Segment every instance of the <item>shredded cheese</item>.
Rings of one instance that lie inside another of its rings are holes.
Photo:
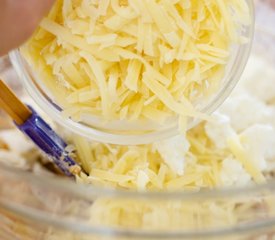
[[[248,144],[243,135],[239,135],[236,131],[225,124],[221,124],[226,118],[219,113],[216,126],[220,128],[219,131],[211,131],[212,125],[215,126],[215,122],[209,123],[202,123],[195,128],[187,132],[186,136],[181,135],[167,140],[147,145],[135,146],[123,146],[99,143],[92,143],[80,137],[76,136],[71,137],[71,140],[74,144],[78,153],[79,161],[88,174],[87,177],[83,176],[81,181],[99,186],[110,186],[117,188],[139,190],[180,190],[212,188],[236,184],[235,175],[230,173],[235,170],[245,176],[243,182],[247,184],[253,180],[258,183],[264,182],[265,178],[261,170],[258,166],[257,160],[251,156],[251,148],[255,148],[254,143]],[[262,150],[260,157],[264,160],[270,153],[270,147]],[[265,127],[257,127],[258,134],[266,134],[269,128]],[[222,143],[218,143],[216,139],[221,139]],[[231,166],[233,169],[227,169],[226,166]]]
[[[87,160],[82,158],[85,153],[81,153],[85,144],[85,151],[93,156],[89,162],[90,168],[86,170],[90,174],[79,176],[77,180],[82,183],[103,187],[110,187],[116,189],[130,189],[140,191],[150,190],[161,191],[196,191],[220,187],[245,186],[252,184],[252,182],[261,183],[266,180],[262,172],[257,166],[257,159],[251,159],[251,152],[255,146],[251,142],[248,146],[245,138],[251,131],[266,134],[270,127],[263,127],[257,126],[239,136],[232,127],[229,131],[226,116],[217,113],[216,127],[223,128],[216,132],[209,131],[216,123],[202,123],[188,132],[186,136],[178,136],[164,141],[142,146],[123,146],[90,142],[72,135],[71,141],[75,144],[80,163],[85,167]],[[237,224],[239,217],[244,217],[259,200],[252,195],[253,200],[243,202],[238,198],[229,200],[225,199],[197,200],[177,200],[161,201],[156,199],[143,201],[129,198],[98,198],[89,209],[91,223],[111,227],[118,227],[150,230],[197,229],[216,227],[224,227]],[[218,144],[216,140],[223,139],[223,144]],[[270,152],[268,147],[265,152]],[[265,157],[263,152],[261,157]]]
[[[230,49],[233,43],[239,44],[241,37],[240,30],[245,24],[249,24],[249,13],[245,0],[220,1],[180,0],[176,1],[134,0],[120,1],[122,0],[88,1],[58,0],[49,15],[41,23],[40,27],[34,35],[21,50],[38,75],[45,83],[57,102],[64,110],[64,116],[69,117],[77,121],[85,121],[86,112],[82,106],[89,107],[89,114],[103,118],[106,122],[114,120],[149,120],[162,125],[168,122],[171,116],[178,117],[180,127],[185,120],[182,118],[195,117],[202,117],[196,111],[193,105],[196,100],[213,93],[223,78],[230,54]],[[148,109],[155,113],[162,113],[160,119],[158,114],[148,114]]]

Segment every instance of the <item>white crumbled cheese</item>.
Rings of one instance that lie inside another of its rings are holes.
[[[145,171],[141,170],[139,170],[138,173],[137,178],[137,182],[138,190],[146,190],[146,185],[147,185],[149,181],[149,177],[147,175]]]
[[[36,163],[32,165],[32,170],[35,174],[36,175],[42,176],[49,177],[49,178],[54,176],[56,174],[52,172],[51,172],[41,165],[41,163],[37,163],[36,161]]]
[[[221,172],[220,170],[221,185],[224,186],[244,186],[251,182],[251,176],[246,172],[241,163],[237,160],[231,157],[226,158],[228,159],[223,160],[222,165]]]
[[[275,106],[271,105],[273,106],[268,106],[266,113],[267,113],[265,117],[264,117],[260,123],[264,124],[271,125],[275,128]]]
[[[32,148],[33,150],[34,145],[31,141],[27,141],[26,137],[17,129],[9,129],[11,130],[6,130],[0,131],[0,138],[3,139],[8,146],[10,150],[19,154],[23,154],[29,152]]]
[[[249,60],[241,82],[240,86],[253,96],[258,98],[263,101],[268,102],[274,99],[275,97],[275,70],[273,66],[265,60],[263,58],[255,56],[251,56]]]
[[[240,136],[241,141],[246,150],[250,153],[250,157],[251,161],[254,161],[254,163],[261,171],[266,170],[267,166],[266,158],[267,159],[274,159],[275,157],[275,130],[272,126],[256,124],[248,128],[244,131],[242,133]]]
[[[18,168],[25,170],[27,170],[31,167],[30,166],[27,160],[23,157],[17,152],[12,151],[8,150],[1,150],[0,148],[0,162],[4,163],[6,165]]]
[[[207,135],[213,142],[217,148],[222,149],[226,148],[227,144],[227,139],[233,134],[235,134],[235,132],[231,126],[230,123],[230,118],[226,115],[221,114],[217,112],[216,111],[213,115],[213,121],[210,122],[206,122],[205,126],[205,130]]]
[[[178,136],[162,141],[154,143],[154,145],[157,150],[160,154],[166,164],[175,172],[179,175],[184,175],[185,157],[187,152],[188,152],[190,145],[191,144],[187,141],[186,136],[182,135],[178,135]]]
[[[238,132],[243,130],[251,126],[256,123],[264,121],[264,119],[270,115],[270,110],[268,106],[263,102],[257,98],[247,93],[244,93],[240,95],[235,95],[227,99],[223,105],[222,105],[218,111],[223,114],[228,116],[230,119],[232,127]]]

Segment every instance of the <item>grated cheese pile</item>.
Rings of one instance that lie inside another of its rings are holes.
[[[34,150],[34,145],[28,141],[27,141],[26,137],[15,129],[5,129],[1,130],[0,131],[0,161],[2,164],[6,164],[10,166],[16,167],[25,170],[30,170],[34,162],[36,162],[39,155],[35,149]]]
[[[64,112],[64,116],[80,121],[102,124],[97,117],[106,121],[124,120],[153,122],[157,126],[163,126],[173,119],[178,117],[180,122],[179,126],[184,129],[186,117],[205,117],[196,111],[193,103],[200,98],[213,94],[217,89],[225,73],[226,66],[229,61],[232,45],[244,43],[244,39],[241,35],[242,28],[250,23],[250,13],[245,0],[204,0],[163,0],[159,1],[153,0],[58,0],[49,15],[42,22],[39,28],[29,42],[23,47],[22,51],[26,58]]]

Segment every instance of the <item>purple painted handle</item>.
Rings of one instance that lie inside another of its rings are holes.
[[[69,157],[68,153],[65,149],[67,145],[51,128],[31,107],[29,107],[32,112],[32,116],[23,124],[17,127],[25,134],[49,157],[62,172],[68,176],[73,176],[70,170],[75,166],[80,166],[70,157]]]

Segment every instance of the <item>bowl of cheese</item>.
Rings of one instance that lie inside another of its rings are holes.
[[[244,74],[238,86],[227,100],[213,115],[212,121],[203,121],[185,134],[143,145],[130,145],[109,144],[92,141],[79,134],[56,127],[56,131],[61,132],[69,144],[68,149],[85,170],[87,174],[78,176],[75,183],[58,175],[52,165],[35,150],[31,143],[5,122],[0,124],[0,206],[0,239],[11,240],[27,240],[31,239],[48,240],[97,240],[160,239],[213,240],[217,239],[248,240],[274,239],[275,223],[275,193],[274,189],[275,155],[275,77],[274,12],[264,4],[258,3],[257,8],[257,20],[254,46]]]
[[[274,193],[275,151],[275,93],[274,88],[275,72],[269,58],[264,54],[260,54],[261,48],[254,48],[245,73],[238,87],[225,103],[213,115],[214,121],[201,123],[187,132],[186,137],[182,135],[145,145],[123,145],[99,143],[56,127],[56,131],[63,132],[66,139],[69,144],[68,148],[87,174],[81,174],[74,182],[58,175],[52,165],[37,152],[32,144],[19,132],[6,123],[0,131],[0,181],[4,184],[0,184],[0,238],[7,240],[27,240],[31,239],[50,240],[90,240],[171,239],[204,239],[257,240],[274,238],[275,220]],[[267,42],[266,34],[258,29],[259,41]]]
[[[54,119],[76,133],[97,141],[118,144],[142,144],[173,136],[180,132],[184,132],[201,120],[205,120],[224,100],[232,90],[239,79],[247,61],[253,36],[254,22],[253,0],[224,1],[155,1],[151,0],[137,1],[66,1],[58,0],[48,16],[44,19],[31,39],[18,51],[12,52],[11,57],[15,68],[23,80],[28,91],[38,104]]]

